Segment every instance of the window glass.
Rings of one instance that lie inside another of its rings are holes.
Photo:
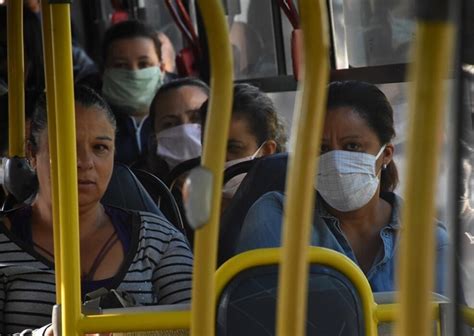
[[[330,9],[336,61],[336,67],[339,69],[353,67],[360,67],[401,63],[406,63],[408,59],[410,42],[413,40],[415,27],[414,1],[406,0],[387,0],[383,1],[361,0],[330,0]]]
[[[275,52],[275,40],[273,30],[271,4],[271,0],[228,0],[227,5],[230,40],[232,45],[234,58],[234,73],[236,79],[243,79],[265,77],[273,76],[277,75],[277,68]]]

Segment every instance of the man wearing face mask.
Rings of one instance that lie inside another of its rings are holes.
[[[103,45],[104,71],[103,76],[102,94],[112,108],[117,119],[116,160],[128,164],[134,163],[146,152],[151,131],[151,124],[148,119],[149,109],[151,102],[157,91],[164,81],[165,76],[161,68],[160,55],[160,44],[157,33],[150,27],[138,21],[124,21],[109,28],[105,34]]]
[[[319,158],[319,170],[315,177],[316,187],[318,193],[312,228],[311,245],[329,248],[344,254],[355,262],[365,274],[374,292],[397,290],[395,283],[397,260],[396,256],[399,244],[401,200],[394,192],[398,182],[398,174],[393,160],[394,146],[391,142],[395,135],[392,108],[384,94],[372,84],[354,81],[330,83],[328,92],[327,109]],[[270,192],[261,197],[248,211],[237,244],[236,253],[257,248],[280,246],[283,213],[284,195],[279,192]],[[435,291],[442,294],[445,290],[444,281],[448,244],[447,229],[433,219],[433,224],[436,228],[437,248],[436,246]]]

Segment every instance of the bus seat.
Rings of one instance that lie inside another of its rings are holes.
[[[278,273],[279,249],[262,249],[252,251],[238,255],[231,259],[216,272],[216,282],[218,290],[216,316],[216,334],[220,336],[247,335],[275,335],[276,312],[278,289]],[[344,270],[337,270],[333,267],[319,264],[310,256],[311,266],[309,272],[308,302],[306,324],[306,335],[333,335],[348,336],[365,335],[365,324],[361,297],[349,278],[343,274]],[[266,255],[258,261],[252,261],[256,255]],[[312,248],[317,253],[317,248]],[[245,265],[240,267],[237,264]]]
[[[255,201],[264,194],[270,191],[279,191],[284,192],[285,186],[288,153],[282,153],[260,158],[252,167],[238,189],[236,193],[223,213],[221,217],[219,239],[218,264],[220,265],[234,255],[235,246],[240,233],[243,222],[248,211]]]
[[[180,210],[174,196],[164,182],[156,176],[149,172],[141,169],[132,169],[132,171],[141,183],[155,203],[158,205],[162,213],[183,232],[184,232],[184,225]]]
[[[130,169],[125,164],[115,162],[112,176],[105,194],[102,199],[102,203],[109,205],[127,209],[131,209],[141,211],[146,211],[164,216],[144,187]]]

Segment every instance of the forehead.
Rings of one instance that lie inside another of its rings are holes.
[[[105,111],[97,107],[93,106],[86,107],[80,104],[75,103],[76,123],[76,128],[78,132],[81,130],[99,132],[106,134],[115,134],[114,128],[107,115]]]
[[[199,109],[206,99],[207,100],[208,96],[201,88],[194,86],[189,85],[170,90],[163,93],[158,97],[156,102],[153,107],[155,114],[155,120],[166,115],[183,113],[189,110]]]
[[[135,37],[131,38],[126,38],[113,40],[110,44],[107,49],[107,58],[128,57],[138,57],[143,56],[154,57],[158,57],[154,41],[150,38],[146,37]]]
[[[377,135],[364,118],[350,107],[337,107],[327,111],[326,116],[324,127],[324,134],[327,138],[330,134],[337,134],[338,136],[353,135],[365,135],[377,137]]]
[[[232,116],[229,131],[229,138],[235,138],[233,139],[244,138],[251,138],[255,140],[256,138],[254,134],[252,133],[248,120],[244,117],[243,117],[239,115],[235,116]]]

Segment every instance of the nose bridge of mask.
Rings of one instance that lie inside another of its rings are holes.
[[[159,132],[156,137],[157,141],[157,145],[156,154],[167,162],[171,170],[178,164],[201,155],[201,124],[184,124],[177,126]]]
[[[103,78],[103,95],[112,105],[125,106],[138,110],[149,106],[157,90],[162,82],[162,75],[159,67],[155,66],[137,70],[118,69],[114,68],[105,70]]]
[[[342,150],[334,150],[320,156],[320,160],[318,174],[319,176],[327,174],[331,172],[336,171],[341,174],[366,173],[374,175],[377,175],[375,164],[377,160],[381,155],[385,148],[385,144],[376,155],[360,152],[354,152]]]

